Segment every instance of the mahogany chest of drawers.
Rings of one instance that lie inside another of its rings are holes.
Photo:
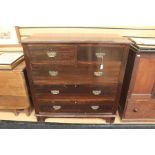
[[[109,122],[113,122],[116,114],[123,79],[129,50],[130,41],[124,38],[117,36],[98,34],[52,34],[46,35],[40,35],[32,36],[22,41],[27,68],[28,76],[35,110],[38,121],[43,121],[47,118],[54,117],[75,117],[102,118]]]
[[[150,46],[136,45],[136,44],[131,48],[127,65],[127,69],[126,71],[121,95],[119,111],[121,116],[122,120],[127,121],[151,121],[155,120],[155,46]]]

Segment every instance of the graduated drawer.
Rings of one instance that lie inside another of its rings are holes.
[[[36,45],[28,45],[29,51],[29,55],[32,65],[33,63],[35,64],[39,63],[46,64],[56,64],[71,65],[76,64],[77,58],[77,47],[75,46],[58,45],[54,45],[46,44],[40,45],[34,44]]]
[[[105,83],[117,83],[121,65],[120,63],[110,64],[112,63],[108,63],[106,64],[105,64],[103,69],[99,69],[101,68],[97,65],[77,65],[76,67],[68,66],[56,66],[38,65],[34,65],[32,68],[32,77],[35,84],[39,83],[40,84],[90,84],[95,83],[100,84],[104,82]]]
[[[80,45],[78,49],[78,60],[81,61],[122,61],[123,56],[124,52],[124,48],[122,46],[116,45],[112,45],[114,46],[110,45],[111,46],[106,45]]]
[[[117,90],[117,86],[116,84],[106,85],[78,85],[74,84],[76,85],[53,85],[49,86],[43,85],[45,86],[36,86],[34,87],[35,91],[36,98],[48,99],[63,98],[79,98],[77,97],[84,98],[94,99],[110,97],[115,97]]]
[[[91,113],[112,113],[113,103],[114,102],[105,102],[107,103],[99,102],[89,102],[91,101],[87,102],[85,100],[84,104],[83,102],[80,102],[76,104],[75,105],[73,101],[56,101],[58,102],[49,103],[43,102],[45,103],[39,103],[38,105],[40,114],[41,113],[62,113],[60,114],[65,113],[84,113],[82,114]]]

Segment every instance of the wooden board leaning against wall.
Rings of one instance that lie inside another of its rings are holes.
[[[80,33],[84,34],[91,33],[99,33],[114,34],[118,34],[122,36],[129,37],[133,37],[150,38],[155,38],[155,26],[150,27],[152,26],[134,27],[121,27],[123,26],[118,27],[22,27],[16,26],[17,38],[18,36],[19,43],[23,38],[33,35],[31,34],[44,33]],[[69,28],[69,32],[68,29]]]
[[[22,50],[22,46],[21,48],[20,43],[21,39],[22,39],[29,36],[33,34],[42,33],[54,33],[52,32],[59,33],[82,33],[82,34],[89,33],[99,33],[114,34],[118,34],[122,36],[129,37],[149,38],[155,38],[155,26],[140,26],[142,27],[128,26],[124,27],[122,26],[114,27],[29,27],[25,27],[15,26],[16,31],[19,44],[13,45],[0,45],[0,51],[4,50],[5,51],[18,50]],[[68,28],[71,30],[68,32]]]

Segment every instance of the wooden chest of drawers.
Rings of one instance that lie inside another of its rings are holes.
[[[25,111],[27,115],[30,115],[31,109],[31,105],[29,95],[28,87],[26,77],[27,77],[26,74],[25,63],[23,60],[21,63],[17,65],[14,69],[10,70],[0,70],[0,110],[4,111],[11,111],[15,112],[16,116],[20,111]]]
[[[77,34],[52,34],[48,35],[32,36],[22,41],[25,57],[30,85],[36,114],[38,121],[43,121],[47,118],[52,117],[100,117],[106,119],[107,122],[113,122],[116,114],[118,102],[120,96],[120,92],[128,55],[129,47],[130,42],[126,39],[119,37],[111,37],[100,34],[79,35]]]
[[[147,46],[142,48],[140,45],[134,45],[134,46],[130,51],[129,58],[126,71],[125,76],[123,87],[121,95],[120,106],[120,112],[121,118],[125,121],[154,121],[155,119],[155,47]]]

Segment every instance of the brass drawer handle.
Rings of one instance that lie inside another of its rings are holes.
[[[60,110],[61,108],[61,106],[56,105],[52,107],[54,110]]]
[[[58,90],[51,90],[51,94],[56,95],[60,93],[60,91]]]
[[[99,58],[103,58],[106,54],[107,53],[98,52],[97,54],[96,52],[96,57]]]
[[[47,55],[49,58],[53,58],[56,57],[57,53],[54,51],[47,51]]]
[[[91,109],[96,110],[97,110],[101,107],[99,106],[91,106]]]
[[[57,76],[58,75],[58,71],[49,71],[49,75],[52,76]]]
[[[103,74],[103,72],[101,71],[96,71],[98,72],[94,72],[94,75],[98,77],[102,76]]]
[[[101,90],[94,90],[91,92],[95,95],[100,95],[101,94]]]

